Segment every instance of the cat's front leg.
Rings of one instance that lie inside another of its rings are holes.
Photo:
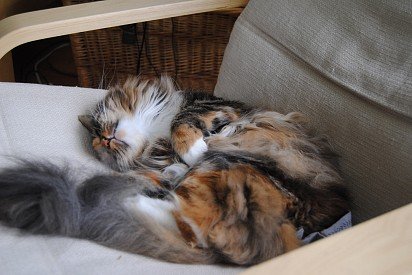
[[[172,134],[172,143],[174,149],[187,165],[193,166],[202,155],[208,150],[208,146],[204,140],[204,136],[201,130],[192,125],[188,124],[181,124],[173,129]]]
[[[173,149],[189,166],[193,166],[202,156],[208,149],[208,145],[205,141],[205,137],[218,130],[222,127],[237,119],[238,119],[238,111],[230,107],[225,106],[215,107],[210,107],[208,112],[208,108],[196,106],[186,109],[176,116],[172,124],[171,133]]]

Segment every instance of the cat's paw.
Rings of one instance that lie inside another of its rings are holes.
[[[187,164],[190,166],[192,166],[200,159],[204,152],[208,151],[208,147],[206,143],[203,139],[204,138],[199,138],[189,149],[185,154],[183,154],[182,158],[185,162]]]
[[[167,179],[172,180],[182,177],[188,170],[189,169],[188,166],[182,163],[176,163],[178,164],[173,164],[165,168],[162,173]]]
[[[224,126],[220,132],[216,135],[223,137],[229,137],[231,136],[241,128],[241,126],[234,123],[229,125]]]

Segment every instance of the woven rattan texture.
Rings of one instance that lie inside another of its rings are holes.
[[[82,87],[105,88],[118,82],[123,81],[130,75],[158,76],[162,74],[167,74],[175,78],[179,87],[183,89],[203,90],[209,92],[213,92],[223,55],[234,23],[241,10],[237,9],[228,11],[206,13],[165,19],[125,26],[104,29],[70,35],[73,53],[78,73],[79,83]],[[64,5],[69,5],[90,2],[86,0],[62,0]]]

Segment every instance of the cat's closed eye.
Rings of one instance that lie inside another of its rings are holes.
[[[103,130],[101,131],[100,136],[103,139],[110,139],[114,137],[116,129],[116,124],[109,124],[111,125],[106,125],[102,127]]]
[[[123,140],[122,139],[124,135],[123,131],[118,131],[117,129],[119,124],[120,123],[116,122],[115,123],[109,124],[102,127],[103,130],[99,133],[95,139],[95,141],[96,145],[100,144],[100,145],[109,149],[115,149],[119,146],[123,146],[128,144]]]

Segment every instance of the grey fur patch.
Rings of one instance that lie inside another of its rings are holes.
[[[21,161],[19,167],[3,169],[0,173],[0,220],[9,226],[28,230],[33,233],[44,234],[55,234],[92,240],[107,246],[172,262],[185,263],[212,263],[216,261],[214,254],[209,251],[188,246],[181,236],[142,216],[130,213],[124,206],[123,201],[130,196],[147,193],[147,189],[156,192],[156,187],[148,179],[138,175],[134,176],[117,174],[113,175],[100,175],[92,177],[82,183],[77,188],[68,166],[61,167],[45,162],[39,162]],[[166,199],[172,199],[169,194]]]
[[[81,206],[77,197],[72,177],[66,167],[59,167],[43,162],[34,163],[24,160],[19,161],[20,167],[4,169],[0,175],[0,215],[1,219],[11,226],[28,230],[34,233],[45,233],[58,234],[70,236],[78,236],[79,234],[81,219]]]

